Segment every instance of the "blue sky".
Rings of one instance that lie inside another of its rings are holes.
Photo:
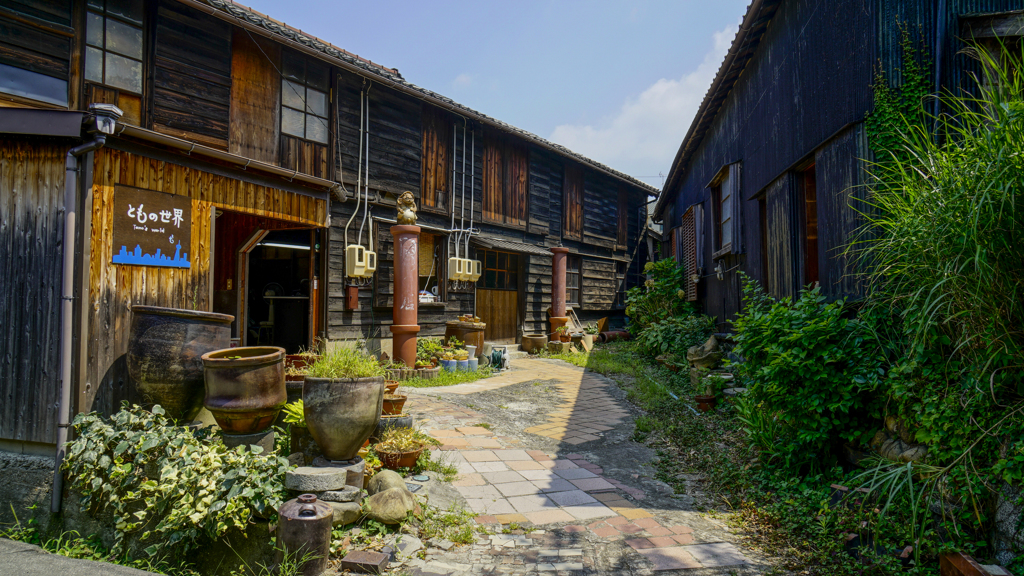
[[[688,0],[635,2],[526,0],[502,3],[458,0],[435,2],[379,0],[356,2],[332,0],[238,0],[255,9],[380,64],[398,69],[408,81],[445,95],[472,108],[556,142],[660,188],[673,157],[732,40],[748,0]]]

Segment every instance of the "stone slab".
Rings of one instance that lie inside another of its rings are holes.
[[[330,490],[318,494],[318,499],[329,502],[337,502],[341,503],[350,502],[359,502],[362,498],[364,494],[362,490],[353,486],[345,486],[338,490]]]
[[[322,457],[317,457],[313,462],[313,468],[330,468],[343,469],[347,471],[347,476],[346,485],[355,487],[361,489],[364,483],[365,461],[359,457],[349,461],[339,462],[328,460]]]
[[[733,544],[724,542],[718,543],[691,545],[686,547],[686,550],[699,562],[706,567],[729,566],[747,564],[747,560],[737,548]]]
[[[348,477],[348,470],[341,468],[331,468],[299,467],[286,472],[285,485],[288,489],[305,493],[309,492],[316,493],[341,490],[347,485]]]
[[[272,429],[263,432],[252,434],[226,434],[222,432],[220,436],[225,446],[231,450],[239,446],[250,446],[254,445],[259,446],[263,449],[262,453],[266,454],[273,451],[276,435]]]
[[[364,550],[358,550],[349,553],[342,559],[340,567],[341,571],[348,570],[354,572],[373,574],[380,574],[384,572],[388,565],[388,556],[382,553]]]
[[[654,564],[653,569],[655,571],[690,569],[700,568],[703,566],[686,550],[693,547],[667,547],[665,548],[655,548],[641,549],[637,550],[641,555]]]

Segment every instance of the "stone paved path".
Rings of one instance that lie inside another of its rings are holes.
[[[429,549],[426,559],[408,559],[404,565],[411,576],[470,574],[758,574],[768,563],[733,544],[737,539],[724,524],[690,509],[690,499],[672,494],[671,488],[653,478],[652,450],[631,441],[634,410],[614,381],[556,360],[520,359],[510,372],[476,383],[443,388],[410,390],[406,408],[416,419],[416,425],[442,442],[438,456],[456,465],[460,473],[453,484],[463,505],[477,514],[476,522],[489,530],[472,545],[455,547],[448,551]]]

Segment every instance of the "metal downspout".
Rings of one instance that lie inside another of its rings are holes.
[[[74,294],[75,240],[76,236],[79,177],[80,172],[79,157],[105,146],[106,134],[97,134],[93,140],[70,149],[66,156],[65,192],[64,196],[65,210],[64,232],[62,245],[63,255],[61,311],[61,343],[60,352],[61,372],[58,411],[57,446],[55,457],[51,507],[51,513],[60,513],[62,505],[63,477],[61,466],[64,458],[70,420]]]

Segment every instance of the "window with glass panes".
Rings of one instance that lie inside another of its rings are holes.
[[[628,263],[624,262],[616,262],[616,289],[615,308],[621,308],[625,307],[625,302],[627,278]]]
[[[566,304],[570,306],[579,306],[581,301],[581,258],[578,256],[568,255],[566,265]]]
[[[484,289],[518,290],[518,271],[519,265],[518,254],[488,250],[479,250],[478,256],[483,265],[483,273],[478,286]]]
[[[143,0],[88,0],[87,7],[85,64],[85,77],[88,81],[138,94],[142,93],[143,21]]]
[[[281,131],[285,134],[324,144],[328,143],[328,112],[329,68],[317,62],[292,54],[286,54],[283,59],[281,101]]]

